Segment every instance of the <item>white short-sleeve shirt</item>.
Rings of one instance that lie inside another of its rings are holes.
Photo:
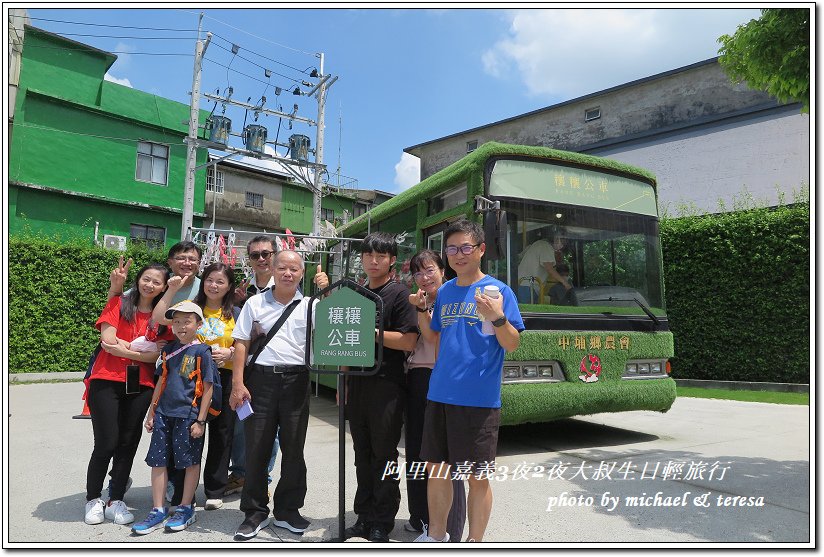
[[[303,365],[305,356],[308,298],[304,298],[301,293],[296,292],[292,300],[301,300],[289,317],[263,350],[255,363],[264,366],[284,365]],[[232,337],[239,340],[250,340],[254,320],[258,321],[264,333],[268,332],[289,304],[282,304],[275,299],[271,289],[263,293],[250,297],[244,305],[236,321]],[[248,354],[247,363],[253,354]]]

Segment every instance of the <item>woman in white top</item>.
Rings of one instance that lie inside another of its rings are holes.
[[[420,457],[426,403],[429,383],[436,356],[435,343],[425,338],[424,334],[420,334],[415,348],[408,360],[405,435],[407,496],[410,519],[404,527],[407,531],[422,532],[425,525],[429,522],[425,468]],[[444,262],[437,252],[426,249],[414,255],[410,262],[410,268],[419,290],[408,298],[416,307],[419,317],[419,328],[429,327],[429,321],[422,318],[425,313],[431,313],[438,290],[444,281]],[[453,479],[453,503],[448,517],[447,528],[451,541],[460,542],[466,521],[466,502],[464,481]]]

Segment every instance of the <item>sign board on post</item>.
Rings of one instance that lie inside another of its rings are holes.
[[[312,336],[314,360],[314,365],[326,365],[360,367],[372,367],[375,363],[375,339],[376,307],[374,302],[347,287],[342,287],[315,305],[314,330]]]

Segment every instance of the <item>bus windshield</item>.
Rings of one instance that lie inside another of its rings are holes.
[[[664,306],[659,233],[654,191],[651,185],[610,175],[546,164],[517,161],[498,161],[492,174],[490,198],[500,201],[508,220],[507,258],[488,262],[488,273],[513,287],[521,304],[549,304],[557,306],[621,306],[638,308],[639,304],[663,311]],[[575,175],[582,193],[587,182],[595,187],[592,195],[574,196]],[[501,167],[507,171],[505,189],[494,173]],[[623,210],[631,205],[638,212]],[[557,178],[559,167],[564,182]],[[516,181],[521,187],[511,187]],[[560,307],[551,311],[563,311]]]

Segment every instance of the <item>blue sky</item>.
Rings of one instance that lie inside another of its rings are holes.
[[[192,80],[193,55],[199,11],[204,11],[202,30],[215,33],[203,66],[202,90],[211,92],[232,85],[234,99],[257,101],[265,93],[268,108],[278,102],[287,113],[297,101],[300,115],[317,119],[316,99],[293,95],[285,89],[308,76],[297,71],[320,65],[316,53],[325,53],[325,72],[339,77],[327,96],[324,161],[333,174],[340,159],[341,174],[358,180],[358,187],[397,192],[418,182],[417,158],[402,154],[404,148],[716,56],[718,35],[733,33],[737,26],[759,16],[759,11],[735,5],[730,9],[618,9],[432,9],[410,8],[374,9],[297,9],[223,8],[204,3],[200,8],[155,9],[154,5],[136,9],[29,9],[33,25],[119,55],[107,78],[188,104]],[[284,143],[293,132],[308,135],[315,147],[316,129],[296,123],[291,131],[284,120],[278,139]],[[244,109],[226,107],[235,132],[242,128]],[[270,141],[277,134],[278,120],[270,115],[257,121],[267,127]],[[140,30],[114,26],[191,30],[181,31]],[[72,24],[46,20],[96,24],[110,27]],[[201,108],[211,110],[213,104],[202,99]],[[278,98],[274,93],[275,85],[285,88]],[[233,60],[231,44],[241,47]],[[263,67],[275,72],[267,81]]]

